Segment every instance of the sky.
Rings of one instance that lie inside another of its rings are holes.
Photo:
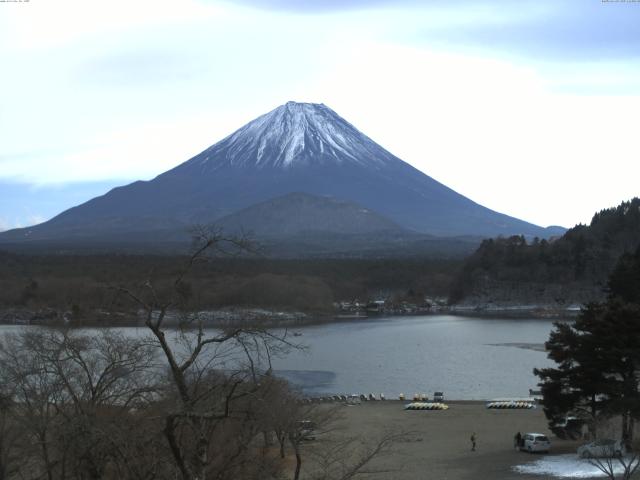
[[[190,158],[251,120],[290,100],[324,103],[392,153],[432,177],[484,206],[543,226],[588,223],[595,212],[640,195],[638,134],[640,99],[640,1],[574,0],[430,0],[241,0],[229,3],[210,0],[21,0],[0,3],[0,230],[36,224],[116,186],[140,179],[148,180]]]

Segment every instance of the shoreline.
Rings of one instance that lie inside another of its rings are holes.
[[[383,405],[387,404],[392,405],[403,405],[416,402],[433,403],[441,403],[456,406],[478,406],[482,405],[486,410],[493,411],[527,411],[539,409],[541,410],[541,404],[536,401],[532,397],[527,400],[531,402],[535,405],[535,409],[486,409],[486,403],[499,400],[507,400],[503,397],[499,399],[445,399],[440,402],[435,402],[431,399],[427,400],[417,400],[409,399],[401,400],[397,398],[388,398],[384,400],[369,400],[361,402],[360,406],[365,405]],[[513,396],[513,401],[524,401],[526,397],[517,397]],[[329,404],[331,402],[321,402]],[[332,402],[337,404],[340,402]]]
[[[401,400],[396,397],[383,400],[367,400],[355,405],[382,405],[386,404],[395,405],[404,405],[415,402],[432,403],[442,403],[448,405],[458,406],[462,405],[485,406],[486,409],[486,404],[493,401],[504,400],[508,399],[505,397],[490,399],[445,399],[440,402],[436,402],[431,399],[425,400],[415,400],[408,398]],[[541,404],[533,397],[521,397],[514,396],[509,400],[518,401],[527,401],[534,404],[534,409],[519,409],[515,408],[511,409],[487,409],[488,410],[504,411],[509,410],[534,410],[542,408]],[[310,402],[319,405],[325,404],[328,405],[345,405],[345,402],[337,400],[328,401]],[[308,400],[312,399],[327,398],[318,395],[317,397],[302,397]]]
[[[399,318],[446,315],[452,316],[514,320],[522,319],[559,320],[572,320],[579,314],[579,310],[539,305],[534,306],[528,305],[503,307],[455,306],[444,307],[411,313],[384,312],[361,315],[353,314],[325,313],[277,310],[270,310],[262,308],[228,307],[203,311],[204,321],[207,328],[218,328],[252,326],[259,326],[269,328],[294,328],[335,323],[367,321],[385,318]],[[0,325],[22,325],[67,326],[73,328],[93,328],[138,327],[144,326],[143,321],[134,313],[93,311],[97,318],[85,321],[71,319],[67,312],[60,312],[54,309],[46,308],[35,310],[8,307],[0,310]],[[166,325],[172,327],[179,326],[179,320],[175,314],[167,316]],[[113,317],[119,318],[114,322]]]
[[[267,311],[263,309],[244,309],[235,307],[231,309],[213,310],[206,312],[208,317],[204,322],[207,328],[222,328],[260,325],[269,328],[290,328],[350,322],[369,321],[392,318],[428,317],[442,315],[461,317],[472,317],[480,319],[494,319],[517,320],[521,319],[546,320],[573,320],[579,312],[567,310],[536,308],[499,308],[492,309],[466,308],[445,308],[415,313],[382,313],[367,315],[343,315],[280,311]],[[118,321],[105,320],[77,321],[58,314],[42,314],[38,312],[14,309],[0,310],[0,325],[21,325],[66,326],[74,328],[144,327],[144,322],[133,315]],[[166,325],[170,327],[179,326],[179,320],[167,316]],[[120,314],[123,318],[126,314]]]

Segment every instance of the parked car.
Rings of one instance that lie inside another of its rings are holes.
[[[444,402],[444,393],[440,391],[435,391],[437,392],[434,392],[433,400],[436,402]]]
[[[569,415],[559,420],[551,426],[551,430],[559,439],[566,439],[577,440],[582,437],[582,431],[585,424],[585,420],[576,416]]]
[[[300,437],[303,440],[316,440],[315,434],[315,430],[316,426],[314,422],[307,420],[302,420],[297,423],[298,428]]]
[[[606,439],[599,439],[581,446],[577,450],[578,456],[582,458],[602,458],[619,457],[625,454],[626,450],[624,445],[620,440]]]
[[[525,433],[522,438],[522,443],[520,449],[526,451],[530,453],[537,452],[549,452],[551,445],[550,441],[546,435],[538,433]]]

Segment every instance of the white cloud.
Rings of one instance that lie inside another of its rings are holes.
[[[308,91],[311,98],[323,97],[328,104],[393,153],[440,181],[484,205],[539,224],[560,224],[571,226],[579,221],[587,222],[595,211],[612,206],[639,193],[635,179],[640,172],[634,130],[634,119],[640,105],[640,96],[580,96],[554,92],[544,77],[532,68],[500,60],[442,53],[398,46],[362,43],[345,53],[342,62]]]
[[[154,0],[94,2],[83,0],[61,0],[15,5],[0,18],[0,59],[7,74],[0,77],[0,89],[9,93],[0,98],[0,177],[45,183],[109,179],[149,179],[189,158],[250,120],[288,100],[324,102],[393,153],[461,193],[486,206],[539,224],[588,222],[592,213],[639,194],[635,180],[639,170],[634,128],[640,97],[623,94],[640,79],[640,69],[624,63],[573,64],[533,63],[471,50],[454,49],[441,43],[428,46],[416,39],[423,30],[445,37],[447,31],[461,31],[474,25],[510,24],[545,15],[550,3],[531,2],[507,9],[493,7],[409,9],[384,8],[338,14],[292,15],[193,0]],[[581,87],[602,91],[603,95],[574,95]]]
[[[108,35],[116,35],[124,30],[164,26],[197,21],[204,21],[213,16],[222,14],[224,10],[221,6],[206,2],[200,2],[193,0],[137,0],[133,2],[126,0],[111,0],[107,2],[97,2],[82,0],[57,0],[53,2],[33,2],[29,5],[23,5],[5,12],[6,36],[12,39],[15,46],[19,50],[39,48],[49,50],[69,43],[82,41],[89,37]]]
[[[39,224],[47,220],[44,216],[37,214],[32,214],[27,217],[27,225],[34,225]]]
[[[12,219],[5,217],[0,217],[0,232],[10,230],[16,228],[21,228],[24,226],[36,224],[41,222],[42,220],[38,221],[34,221],[26,220],[24,222],[18,219]]]
[[[149,179],[179,164],[203,150],[212,143],[231,133],[252,118],[253,113],[239,112],[218,112],[218,115],[201,115],[179,118],[152,121],[99,135],[83,142],[88,147],[71,152],[47,155],[44,159],[40,156],[26,157],[17,156],[4,159],[1,164],[0,178],[8,178],[38,185],[61,183],[93,181],[107,179]]]

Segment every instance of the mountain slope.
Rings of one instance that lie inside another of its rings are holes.
[[[219,219],[216,224],[228,232],[237,232],[249,229],[258,237],[278,237],[296,235],[304,233],[322,232],[346,234],[368,234],[382,231],[403,233],[403,229],[393,222],[375,213],[356,204],[329,198],[295,192],[256,204]]]
[[[569,304],[590,301],[603,298],[607,279],[621,255],[634,252],[640,244],[640,198],[635,198],[616,207],[600,211],[594,215],[590,225],[577,225],[555,241],[527,242],[521,237],[484,240],[474,254],[470,256],[456,278],[451,294],[451,301],[456,302],[479,304],[525,305],[545,303]]]
[[[228,233],[237,234],[249,233],[251,237],[259,239],[261,250],[269,256],[294,258],[317,257],[347,257],[351,258],[374,257],[422,256],[456,258],[468,255],[478,246],[481,238],[441,238],[409,231],[384,217],[355,203],[296,192],[258,203],[217,220],[216,225]]]
[[[112,191],[66,211],[49,221],[34,227],[0,234],[0,241],[89,239],[96,238],[118,241],[131,237],[157,239],[163,236],[173,238],[193,223],[209,223],[260,202],[294,192],[301,192],[356,203],[383,216],[407,229],[438,236],[489,236],[519,234],[547,237],[551,232],[532,224],[489,210],[448,188],[389,153],[325,105],[290,102],[256,119],[193,158],[150,181],[139,181]]]

